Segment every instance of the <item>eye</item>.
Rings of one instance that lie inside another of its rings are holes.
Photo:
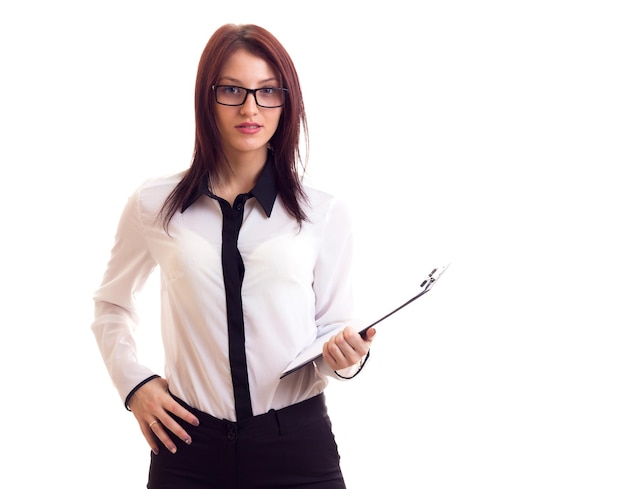
[[[221,89],[224,94],[229,95],[236,95],[240,93],[241,91],[240,87],[234,86],[222,86]]]
[[[272,87],[266,87],[258,90],[263,95],[273,95],[277,92],[276,88]]]

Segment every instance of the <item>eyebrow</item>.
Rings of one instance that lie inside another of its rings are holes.
[[[240,80],[232,77],[226,76],[224,76],[219,79],[221,81],[228,81],[232,83],[237,83],[241,84],[244,83]],[[265,79],[258,82],[260,84],[264,84],[270,82],[278,82],[278,78],[274,77],[270,77],[272,78]]]

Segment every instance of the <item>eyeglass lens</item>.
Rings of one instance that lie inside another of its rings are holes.
[[[247,89],[242,87],[227,85],[215,85],[216,101],[221,104],[226,105],[236,106],[244,104],[248,94],[252,94],[255,98],[257,105],[270,108],[283,106],[284,100],[284,90],[279,88],[267,87],[256,89]]]

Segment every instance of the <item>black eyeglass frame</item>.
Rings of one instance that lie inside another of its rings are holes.
[[[276,87],[263,87],[255,89],[251,89],[244,87],[233,85],[212,85],[212,89],[214,93],[216,103],[226,106],[233,106],[231,107],[241,106],[245,104],[249,95],[252,94],[256,103],[258,107],[267,108],[278,108],[284,106],[285,100],[285,95],[288,94],[288,89],[284,88]],[[240,89],[246,92],[245,96],[242,102],[238,104],[227,104],[219,101],[217,95],[217,89],[221,87],[228,87]],[[269,88],[283,92],[283,104],[276,106],[270,106],[259,104],[256,93],[260,90],[264,90],[268,89]]]

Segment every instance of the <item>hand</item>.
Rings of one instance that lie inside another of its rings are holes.
[[[323,346],[323,357],[329,366],[336,371],[355,365],[366,355],[368,351],[376,333],[375,328],[370,328],[366,330],[364,339],[354,328],[348,326],[340,332],[329,339]]]
[[[167,429],[187,444],[191,444],[191,438],[187,433],[170,414],[171,413],[195,426],[199,424],[198,418],[182,406],[167,391],[168,383],[164,378],[155,378],[142,386],[133,394],[129,402],[129,407],[137,420],[144,436],[154,453],[158,455],[159,449],[155,436],[164,444],[171,453],[176,453],[176,446],[170,437]]]

